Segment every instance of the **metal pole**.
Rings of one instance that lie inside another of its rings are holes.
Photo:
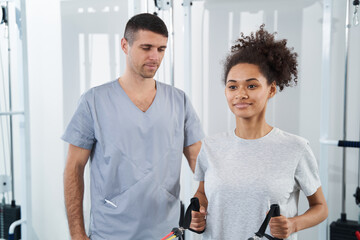
[[[319,169],[323,192],[326,200],[328,200],[328,172],[329,158],[327,142],[328,134],[329,130],[330,102],[330,84],[331,76],[330,72],[331,66],[330,60],[331,54],[331,34],[332,24],[331,20],[332,16],[332,0],[323,0],[323,15],[322,38],[322,68],[321,91],[321,106],[320,135],[321,139],[320,140],[320,156]],[[328,239],[328,219],[320,224],[319,228],[318,239]],[[338,143],[335,141],[331,141],[331,145],[333,142]]]
[[[343,139],[346,140],[347,136],[347,131],[346,133],[347,127],[347,96],[348,74],[348,63],[349,41],[349,31],[350,27],[351,27],[349,18],[350,14],[350,0],[347,1],[346,12],[346,18],[345,39],[345,67],[344,88],[344,101],[343,122]],[[342,206],[341,219],[342,221],[346,221],[346,148],[343,148],[343,152],[342,181]]]
[[[32,206],[32,202],[31,165],[30,140],[30,127],[29,104],[29,85],[28,62],[28,52],[27,48],[28,44],[27,29],[27,21],[26,0],[21,0],[21,17],[22,21],[21,25],[22,39],[22,62],[24,94],[24,126],[25,146],[24,155],[21,162],[22,180],[21,178],[22,188],[21,215],[21,219],[26,219],[26,223],[21,225],[21,236],[22,240],[38,240],[38,238],[34,232],[33,228],[32,219],[32,208],[28,206]]]
[[[354,7],[353,20],[353,24],[354,26],[358,26],[359,22],[358,10],[360,3],[360,1],[358,0],[354,0],[353,3]],[[359,149],[359,153],[358,170],[358,189],[360,185],[360,151]],[[359,129],[359,141],[360,139],[360,127]]]
[[[24,112],[22,111],[14,111],[10,112],[0,112],[0,116],[4,116],[15,115],[24,115]]]
[[[192,3],[191,0],[185,0],[183,1],[184,13],[184,72],[185,84],[184,89],[187,93],[190,98],[192,97],[191,80],[192,74],[191,49],[191,7]]]
[[[170,17],[170,22],[171,20],[170,27],[170,64],[171,73],[170,71],[171,79],[171,85],[173,86],[175,85],[174,78],[174,64],[175,60],[174,55],[175,57],[174,40],[174,13],[173,8],[174,10],[174,5],[173,0],[171,0]]]
[[[183,21],[184,21],[183,25],[184,37],[184,91],[186,92],[190,99],[192,99],[192,78],[191,80],[192,74],[192,69],[191,46],[191,0],[183,0],[182,7],[183,5]],[[184,178],[184,188],[183,194],[184,192],[184,198],[187,199],[192,195],[192,181],[188,178]],[[193,236],[186,232],[185,239],[193,240]],[[184,165],[183,163],[183,172],[185,172]],[[188,172],[188,167],[187,170]]]
[[[15,202],[14,181],[14,166],[13,145],[13,116],[11,113],[9,116],[9,132],[10,130],[9,137],[10,157],[11,177],[12,200],[11,203],[12,206],[15,206]],[[8,74],[9,94],[9,112],[13,111],[12,110],[12,101],[11,80],[11,49],[10,40],[9,11],[9,3],[8,1],[6,5],[7,9],[7,19],[8,19],[7,23],[8,43]]]

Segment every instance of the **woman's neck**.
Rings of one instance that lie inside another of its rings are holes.
[[[239,137],[245,139],[257,139],[263,137],[269,133],[273,128],[273,127],[266,123],[265,119],[258,121],[260,120],[253,120],[237,118],[236,121],[236,125],[235,134]]]

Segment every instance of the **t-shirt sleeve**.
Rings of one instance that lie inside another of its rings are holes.
[[[185,113],[184,138],[184,147],[191,145],[203,139],[204,137],[204,133],[199,119],[193,107],[189,98],[188,98],[185,93],[185,99],[184,97],[185,105]]]
[[[88,101],[86,99],[85,95],[82,95],[79,101],[78,107],[77,108],[62,137],[63,140],[73,145],[83,148],[87,149],[91,149],[95,141],[94,132],[94,127],[93,120],[90,109]]]
[[[194,176],[194,180],[199,181],[204,181],[205,173],[207,169],[208,161],[204,148],[205,148],[204,143],[203,141],[202,144],[202,145],[199,153],[197,158],[195,170]]]
[[[309,145],[309,143],[306,143],[302,156],[299,161],[295,174],[295,179],[299,188],[303,191],[306,196],[310,196],[314,194],[321,185],[318,168],[317,164],[316,159]]]

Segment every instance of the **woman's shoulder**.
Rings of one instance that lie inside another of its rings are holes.
[[[303,137],[297,135],[292,133],[287,132],[277,128],[276,131],[276,141],[286,146],[300,147],[302,148],[308,144],[309,143],[308,140]]]

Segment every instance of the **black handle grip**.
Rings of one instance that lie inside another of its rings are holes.
[[[360,142],[358,141],[351,141],[339,140],[338,142],[338,146],[341,147],[347,147],[360,148]]]
[[[195,197],[190,200],[190,203],[186,211],[184,221],[182,226],[180,225],[182,227],[185,229],[188,229],[191,223],[192,217],[191,211],[199,211],[200,206],[198,198]]]
[[[273,216],[275,217],[280,216],[280,208],[278,204],[273,204],[272,203],[271,208],[274,208],[274,211]]]
[[[272,203],[271,208],[275,208],[274,209],[273,217],[277,217],[280,216],[280,206],[277,204],[273,204]],[[283,239],[273,238],[275,240],[281,240]]]
[[[200,208],[200,206],[199,199],[196,197],[195,197],[191,199],[192,210],[195,211],[199,212]]]
[[[200,209],[200,205],[199,200],[197,197],[193,197],[190,202],[191,202],[190,204],[192,212],[193,211],[197,211],[198,213]],[[189,228],[191,220],[191,211],[189,211],[190,217],[190,221],[188,225],[188,228],[189,230],[198,234],[202,234],[205,230],[205,229],[202,231],[196,231],[190,228]],[[187,212],[186,214],[188,214]]]

